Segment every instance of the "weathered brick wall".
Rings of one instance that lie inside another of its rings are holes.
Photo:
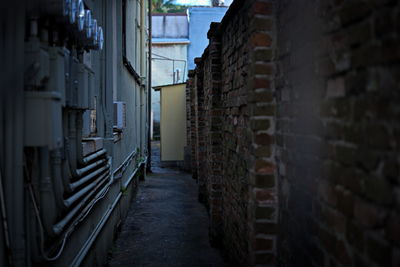
[[[221,230],[222,242],[233,266],[275,265],[280,266],[400,266],[400,63],[400,6],[399,1],[357,0],[342,1],[284,0],[278,1],[258,0],[235,0],[220,25],[213,24],[209,33],[210,44],[197,64],[193,90],[197,97],[191,122],[198,120],[194,148],[198,156],[194,164],[199,180],[200,192],[211,213],[211,236]]]
[[[195,73],[194,69],[188,72],[187,88],[186,95],[187,99],[189,99],[186,105],[188,111],[187,112],[187,122],[190,128],[190,131],[187,136],[190,151],[191,159],[191,168],[190,170],[194,179],[197,179],[198,175],[197,174],[197,134],[197,124],[196,120],[197,116],[197,96],[196,92]]]
[[[280,202],[278,248],[279,266],[400,266],[399,165],[399,148],[400,56],[398,1],[288,1],[278,1],[277,18],[277,56],[276,93],[277,105],[276,138],[277,147],[276,152],[279,180],[279,198]]]
[[[221,24],[212,24],[208,35],[210,42],[202,57],[197,59],[194,89],[198,97],[196,112],[200,113],[197,117],[199,121],[204,120],[203,128],[197,130],[197,146],[192,151],[204,149],[204,161],[199,157],[195,163],[194,172],[197,171],[200,197],[207,203],[210,214],[210,234],[213,241],[221,241],[231,261],[232,266],[245,266],[263,263],[273,264],[275,260],[276,242],[275,236],[277,215],[277,198],[275,176],[275,168],[272,149],[273,139],[272,135],[274,107],[273,102],[273,77],[271,24],[272,7],[270,1],[234,1]],[[197,118],[191,117],[192,123]]]

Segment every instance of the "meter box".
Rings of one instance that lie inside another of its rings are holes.
[[[36,38],[31,38],[25,45],[25,73],[29,74],[25,76],[25,84],[29,87],[43,87],[47,81],[50,75],[49,68],[49,55],[45,48],[41,45],[39,40]]]
[[[48,83],[48,91],[55,91],[60,93],[62,106],[65,106],[65,95],[66,79],[65,60],[65,56],[69,54],[65,52],[65,48],[52,47],[49,49],[50,63],[50,77]]]
[[[51,150],[61,148],[63,139],[62,132],[62,116],[61,97],[59,92],[29,91],[25,91],[25,105],[24,140],[25,146],[34,147],[47,147]]]

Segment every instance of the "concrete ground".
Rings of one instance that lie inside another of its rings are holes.
[[[135,197],[116,243],[112,257],[108,264],[112,267],[119,266],[214,266],[224,266],[224,263],[218,251],[210,246],[208,236],[208,216],[204,207],[197,200],[197,188],[196,183],[189,174],[176,170],[159,167],[159,143],[155,143],[153,147],[153,162],[152,167],[153,173],[147,176],[146,180],[139,185],[138,191]]]

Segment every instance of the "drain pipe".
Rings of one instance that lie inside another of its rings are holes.
[[[69,157],[70,145],[70,141],[68,137],[69,131],[68,133],[68,129],[69,115],[67,111],[63,111],[63,124],[64,144],[64,154],[62,164],[62,180],[63,186],[65,191],[69,193],[73,191],[72,190],[69,185],[70,185],[70,179],[74,176],[71,169],[69,161],[70,155]]]
[[[61,153],[59,148],[51,153],[51,171],[52,181],[54,192],[55,199],[58,207],[59,209],[63,210],[67,207],[64,203],[63,194],[64,196],[64,187],[62,183],[62,166]]]
[[[148,18],[149,26],[148,24],[149,30],[148,51],[148,105],[148,131],[147,136],[148,140],[147,149],[147,162],[146,166],[147,172],[151,172],[151,124],[152,126],[151,119],[151,108],[152,84],[151,80],[152,80],[151,66],[152,66],[152,33],[152,11],[151,9],[152,5],[152,1],[148,0]]]
[[[40,166],[41,175],[40,182],[40,198],[41,216],[43,219],[43,225],[47,233],[52,233],[52,227],[57,217],[57,208],[54,200],[55,198],[53,190],[52,182],[50,176],[49,169],[49,165],[50,161],[49,152],[47,148],[39,148]]]
[[[68,123],[68,136],[69,140],[68,157],[69,164],[72,176],[76,176],[75,170],[77,169],[77,163],[76,158],[77,152],[76,145],[77,143],[76,138],[77,140],[76,133],[77,133],[76,128],[76,112],[75,110],[71,110],[70,112],[69,110]]]

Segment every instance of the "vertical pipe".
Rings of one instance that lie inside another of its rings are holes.
[[[64,194],[64,189],[62,181],[62,165],[61,154],[60,149],[57,149],[51,153],[51,168],[52,186],[57,206],[60,210],[66,209],[65,208],[63,196]]]
[[[152,46],[151,48],[152,42],[152,18],[151,13],[152,15],[151,4],[151,0],[148,0],[148,23],[149,30],[148,51],[148,105],[147,109],[148,113],[148,127],[147,140],[148,144],[147,159],[147,171],[151,173],[151,120],[150,122],[151,116],[151,96],[152,90],[151,83],[152,77],[151,68]]]
[[[51,233],[53,224],[56,220],[57,214],[57,210],[54,199],[54,194],[49,170],[50,160],[49,153],[48,149],[43,147],[38,149],[39,151],[40,173],[40,209],[44,227],[47,233]]]
[[[83,120],[83,112],[82,110],[78,110],[76,116],[76,155],[77,161],[80,165],[84,165],[82,147],[82,138]]]
[[[68,141],[69,139],[67,151],[68,149],[68,157],[71,173],[74,174],[76,169],[77,169],[76,152],[76,112],[75,110],[71,110],[69,111],[68,122]]]

